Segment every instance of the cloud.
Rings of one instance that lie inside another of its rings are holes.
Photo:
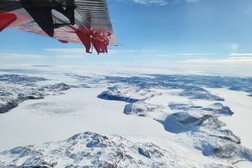
[[[82,48],[46,48],[45,51],[54,52],[56,58],[64,58],[68,59],[73,58],[79,59],[80,58],[86,58],[99,56],[107,56],[105,57],[111,56],[115,56],[115,55],[119,56],[123,53],[129,53],[127,54],[134,53],[140,50],[114,50],[112,49],[108,51],[108,54],[102,54],[98,55],[95,50],[93,50],[93,54],[86,53],[84,49]]]
[[[56,55],[55,58],[62,59],[84,59],[88,58],[88,57],[81,55]]]
[[[62,54],[85,54],[89,55],[91,54],[87,54],[83,48],[46,48],[48,49],[44,49],[44,50],[52,52],[54,52]],[[119,54],[123,52],[132,52],[141,51],[139,50],[109,50],[109,54]]]
[[[167,4],[167,0],[130,0],[138,4],[149,5],[153,4],[156,5],[162,6]]]
[[[180,53],[176,55],[183,56],[204,56],[215,55],[215,53]]]
[[[201,0],[186,0],[186,2],[191,3],[199,2]]]
[[[235,57],[252,57],[252,53],[231,53],[230,56]]]
[[[121,52],[128,53],[158,53],[163,51],[160,50],[153,50],[149,49],[149,50],[144,49],[140,49],[136,50],[129,49],[127,50],[110,50],[111,52],[118,53],[123,53]]]
[[[83,48],[47,48],[49,49],[44,49],[44,50],[52,52],[54,52],[62,54],[84,54],[89,55],[91,54],[87,54]],[[145,49],[141,50],[142,49],[138,50],[129,49],[127,50],[122,50],[110,49],[108,54],[111,55],[118,55],[124,53],[132,54],[132,53],[136,54],[134,53],[158,53],[162,51],[159,50],[143,50]]]
[[[82,48],[49,48],[44,50],[54,52],[63,53],[85,53],[85,50]]]
[[[38,59],[45,58],[45,56],[41,55],[24,54],[14,53],[0,53],[0,59]]]
[[[167,4],[168,2],[168,1],[172,2],[187,3],[195,3],[201,1],[201,0],[130,0],[138,4],[147,5],[154,5],[163,6]]]
[[[168,54],[156,54],[155,57],[167,58],[171,58],[175,56],[174,55]]]
[[[206,64],[252,64],[252,57],[226,57],[228,58],[214,59],[189,59],[185,61],[189,63]]]

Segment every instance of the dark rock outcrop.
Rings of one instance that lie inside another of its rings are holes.
[[[138,101],[138,99],[136,99],[128,97],[122,95],[118,95],[114,94],[109,91],[105,91],[103,92],[97,96],[98,98],[108,100],[125,101],[123,102],[133,103]]]

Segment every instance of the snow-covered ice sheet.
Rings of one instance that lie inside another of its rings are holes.
[[[0,133],[1,137],[0,152],[18,146],[31,145],[35,144],[36,146],[19,148],[13,152],[9,151],[2,153],[1,161],[6,160],[13,161],[5,155],[16,157],[24,149],[32,157],[38,157],[34,153],[43,150],[53,152],[66,147],[75,148],[74,143],[70,145],[66,142],[66,146],[62,145],[65,141],[60,141],[68,138],[77,133],[87,134],[96,138],[96,134],[85,132],[89,131],[112,137],[106,143],[118,144],[110,141],[115,136],[121,136],[128,139],[125,144],[132,153],[130,144],[144,145],[146,143],[152,143],[157,146],[173,153],[167,153],[168,156],[178,156],[171,158],[174,162],[178,161],[178,167],[190,165],[200,167],[214,163],[212,167],[216,167],[248,164],[251,162],[240,162],[244,160],[252,161],[252,156],[250,135],[245,128],[250,125],[251,117],[250,112],[252,95],[251,78],[242,78],[184,75],[130,74],[114,72],[108,76],[105,71],[101,74],[83,73],[79,68],[65,73],[53,67],[41,67],[47,72],[41,71],[35,76],[43,76],[43,82],[38,82],[38,78],[34,78],[29,68],[24,69],[23,74],[15,75],[19,70],[14,71],[9,70],[2,74],[0,84],[5,89],[1,96],[2,103],[17,102],[18,107],[11,106],[0,115]],[[88,165],[92,163],[87,160],[79,161],[78,157],[87,158],[77,150],[71,155],[67,155],[65,160],[58,161],[61,156],[55,155],[54,159],[63,166],[70,163],[68,157],[73,158],[80,165]],[[105,149],[97,150],[95,145],[89,145],[90,141],[84,138],[84,143],[90,147],[91,151],[99,152],[95,156],[106,154]],[[144,149],[135,150],[142,155],[129,154],[139,159],[144,155],[148,158],[150,154]],[[30,159],[22,155],[18,162],[25,162]],[[44,144],[42,148],[36,145],[57,140],[49,145]],[[43,151],[41,159],[49,160]],[[237,119],[245,121],[238,125]],[[172,167],[173,163],[163,158]],[[32,96],[41,95],[40,100]],[[35,81],[30,85],[28,81]],[[92,143],[97,140],[91,138]],[[33,65],[33,69],[38,68]],[[181,162],[181,157],[185,162]],[[48,69],[52,70],[51,74]]]
[[[66,94],[58,96],[49,96],[44,99],[38,100],[29,100],[19,105],[20,106],[0,116],[0,133],[1,137],[0,150],[5,150],[19,145],[38,144],[49,141],[61,140],[71,136],[75,133],[89,131],[106,134],[115,134],[133,136],[167,136],[167,133],[160,124],[150,118],[140,118],[136,116],[127,116],[122,113],[125,103],[116,101],[108,101],[97,98],[97,95],[102,92],[105,88],[78,88],[67,91]]]

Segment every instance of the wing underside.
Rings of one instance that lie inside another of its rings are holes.
[[[8,27],[12,27],[26,31],[55,38],[64,43],[70,42],[81,43],[86,47],[86,52],[90,52],[91,46],[94,46],[98,54],[107,52],[107,45],[116,45],[116,41],[114,35],[107,5],[105,0],[0,0],[0,31]]]

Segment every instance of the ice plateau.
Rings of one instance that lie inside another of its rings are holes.
[[[91,132],[86,132],[77,134],[73,132],[75,135],[65,140],[46,143],[39,145],[20,146],[12,149],[0,152],[0,167],[217,167],[235,167],[240,161],[252,162],[252,150],[242,145],[242,139],[233,133],[220,118],[223,117],[231,117],[237,112],[225,104],[225,99],[222,95],[211,92],[209,88],[221,89],[224,88],[233,91],[245,92],[250,97],[252,93],[252,78],[208,76],[180,75],[140,74],[136,76],[104,75],[84,75],[77,73],[65,73],[63,80],[55,80],[55,78],[41,77],[29,74],[6,73],[0,75],[0,112],[2,116],[18,106],[21,103],[27,100],[32,101],[42,99],[49,96],[67,94],[66,90],[82,88],[104,88],[103,91],[96,95],[96,99],[113,102],[117,101],[125,103],[124,107],[121,111],[125,117],[133,116],[142,119],[149,119],[160,125],[167,134],[167,142],[172,142],[169,147],[154,141],[147,142],[133,141],[134,138],[121,135],[100,134]],[[29,107],[35,108],[45,106],[49,102],[36,102]],[[62,111],[59,115],[64,115]]]

